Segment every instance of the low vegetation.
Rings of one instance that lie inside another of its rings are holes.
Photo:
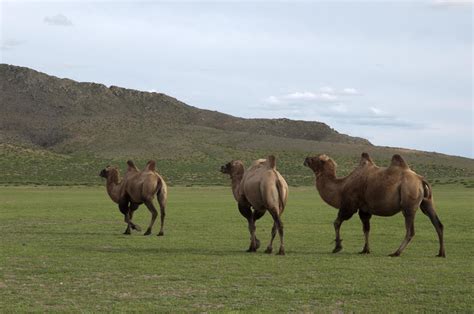
[[[372,219],[371,255],[359,255],[363,237],[358,219],[347,220],[342,231],[345,246],[343,251],[332,255],[334,237],[333,222],[336,211],[323,203],[313,187],[290,188],[289,202],[284,214],[286,257],[264,254],[264,246],[255,253],[245,253],[248,246],[247,223],[238,212],[229,187],[171,187],[167,218],[167,231],[164,237],[148,236],[135,232],[130,236],[120,234],[124,227],[123,217],[107,196],[104,187],[0,187],[0,229],[2,233],[0,244],[0,307],[3,312],[33,311],[46,312],[125,312],[241,311],[276,312],[470,312],[474,311],[472,281],[474,273],[470,263],[473,254],[474,238],[470,221],[474,191],[460,184],[436,185],[433,191],[438,213],[445,226],[446,259],[435,258],[439,243],[436,233],[428,218],[420,214],[416,218],[416,236],[400,258],[387,257],[403,238],[400,232],[404,227],[403,217],[398,215],[390,219],[376,217]],[[257,235],[265,244],[269,239],[272,221],[268,213],[257,224]],[[135,216],[136,223],[146,225],[150,214],[142,207]]]

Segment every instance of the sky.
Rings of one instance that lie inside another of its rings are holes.
[[[473,135],[473,3],[465,0],[373,1],[255,1],[191,2],[61,1],[0,1],[0,62],[29,67],[55,76],[168,94],[190,105],[248,118],[284,118],[324,122],[341,133],[363,137],[378,145],[418,149],[474,158]]]

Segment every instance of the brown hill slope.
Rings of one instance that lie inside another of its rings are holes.
[[[371,144],[364,139],[352,137],[339,133],[323,123],[317,122],[294,121],[286,119],[243,119],[213,111],[199,109],[185,104],[164,94],[143,92],[112,86],[108,88],[104,85],[93,83],[80,83],[67,79],[60,79],[27,68],[0,64],[0,86],[2,115],[0,119],[0,141],[52,149],[58,152],[76,152],[84,151],[97,153],[110,152],[116,154],[137,152],[153,150],[150,146],[155,144],[174,149],[177,152],[187,152],[190,144],[197,142],[206,142],[205,135],[214,138],[209,144],[220,143],[225,144],[229,138],[241,138],[243,133],[257,135],[342,143]]]
[[[217,112],[192,107],[164,94],[144,92],[94,83],[80,83],[67,79],[61,79],[22,67],[0,64],[0,165],[4,171],[0,183],[99,183],[96,170],[108,163],[123,165],[126,159],[133,158],[139,163],[144,163],[146,159],[157,159],[160,171],[174,184],[223,184],[228,180],[217,171],[221,164],[231,159],[242,159],[247,162],[271,153],[278,154],[279,168],[291,184],[311,184],[312,174],[302,166],[302,161],[307,155],[322,152],[330,154],[338,161],[342,174],[348,172],[356,163],[362,150],[371,153],[379,164],[385,165],[393,153],[402,153],[416,170],[430,178],[450,178],[474,176],[474,161],[471,159],[417,151],[373,146],[367,140],[342,134],[319,122],[294,121],[286,119],[243,119]]]

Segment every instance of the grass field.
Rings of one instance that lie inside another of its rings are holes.
[[[404,235],[404,224],[401,214],[391,218],[372,218],[371,246],[373,253],[367,256],[357,255],[364,245],[361,224],[356,216],[342,225],[343,251],[332,255],[334,235],[332,224],[337,212],[323,204],[312,187],[290,188],[290,200],[284,215],[286,256],[266,255],[263,251],[269,239],[271,220],[268,214],[257,223],[257,235],[263,242],[258,253],[245,253],[249,239],[246,222],[237,211],[229,187],[171,187],[169,193],[169,203],[164,237],[121,234],[126,227],[117,207],[107,198],[104,187],[0,187],[0,303],[0,312],[27,311],[109,311],[200,312],[222,310],[226,311],[307,312],[351,311],[360,312],[411,312],[416,311],[473,312],[473,257],[474,235],[472,231],[474,190],[460,185],[439,185],[434,188],[434,195],[440,217],[445,226],[447,259],[435,258],[438,248],[437,235],[427,218],[419,211],[416,220],[416,237],[400,258],[386,257],[398,247]],[[139,209],[135,221],[143,227],[148,223],[149,213],[144,207]],[[280,243],[277,237],[274,252]],[[157,223],[154,234],[160,230]]]

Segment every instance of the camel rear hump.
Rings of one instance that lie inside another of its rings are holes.
[[[396,154],[392,156],[391,163],[390,167],[399,167],[403,169],[409,169],[409,167],[405,160],[398,154]]]
[[[156,162],[154,160],[150,160],[146,165],[143,171],[156,171]]]

